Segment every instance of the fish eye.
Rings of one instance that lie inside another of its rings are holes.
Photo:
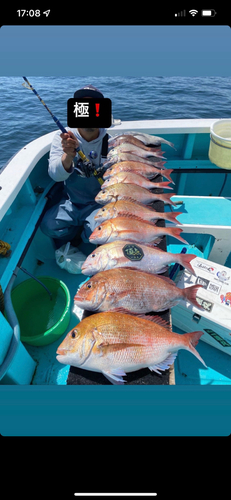
[[[100,227],[99,225],[97,229],[100,231],[102,229],[101,225]]]
[[[78,333],[76,329],[74,329],[71,334],[71,337],[74,338],[76,337],[77,333]]]
[[[90,257],[94,258],[95,256],[95,254],[91,254],[93,255]]]
[[[105,208],[102,208],[102,212],[106,211],[105,210]]]
[[[89,282],[87,285],[87,289],[88,287],[90,289],[92,286],[91,282],[90,284]]]

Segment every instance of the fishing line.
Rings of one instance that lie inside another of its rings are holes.
[[[225,176],[222,186],[218,195],[219,196],[221,196],[221,194],[225,186],[227,179],[227,174],[226,172]]]
[[[23,80],[24,79],[26,83],[21,84],[26,88],[33,91],[33,92],[44,106],[51,116],[56,124],[62,132],[68,134],[68,132],[58,119],[51,111],[45,103],[38,93],[31,84],[27,78],[27,77],[23,76]],[[91,166],[92,164],[81,150],[79,146],[76,148],[76,152],[85,163],[85,167],[86,165]],[[98,180],[101,185],[104,183],[103,179],[99,177],[97,177]],[[94,176],[99,176],[95,168],[93,171]]]

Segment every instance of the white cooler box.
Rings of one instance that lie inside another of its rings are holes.
[[[174,325],[185,332],[190,332],[199,330],[205,332],[201,340],[226,353],[231,355],[231,269],[204,259],[197,257],[190,262],[197,276],[193,276],[186,269],[178,274],[175,281],[178,287],[182,289],[195,284],[201,284],[204,288],[199,289],[197,293],[197,301],[204,309],[197,308],[187,301],[183,301],[171,309],[173,328],[174,332]]]

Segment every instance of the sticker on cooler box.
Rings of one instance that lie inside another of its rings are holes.
[[[225,282],[229,280],[230,278],[230,276],[228,276],[226,271],[222,270],[224,271],[218,271],[216,275],[219,280],[223,282]]]
[[[231,344],[228,342],[217,333],[211,329],[204,329],[204,331],[210,335],[210,336],[224,347],[231,347]]]
[[[209,291],[213,292],[211,293],[219,294],[221,287],[221,285],[211,282],[208,280],[200,276],[198,276],[196,280],[196,284],[202,285],[203,287]]]
[[[207,289],[209,289],[207,290],[213,292],[211,293],[219,294],[221,287],[221,286],[215,283],[211,282],[210,282]]]
[[[210,272],[208,273],[214,274],[216,272],[216,268],[212,266],[209,266],[209,265],[202,262],[195,262],[195,264],[194,265],[203,271]]]
[[[204,310],[208,312],[211,312],[214,304],[202,298],[198,297],[196,297],[196,300],[201,307],[203,307]]]
[[[227,292],[224,296],[224,294],[220,295],[221,303],[227,306],[230,306],[231,308],[231,292]]]
[[[203,287],[207,289],[207,288],[209,284],[209,280],[206,279],[200,276],[198,276],[196,280],[196,284],[202,285]]]

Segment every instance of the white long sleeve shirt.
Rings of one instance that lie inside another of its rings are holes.
[[[63,154],[63,150],[61,144],[60,130],[55,135],[53,139],[50,151],[49,163],[48,172],[51,178],[56,182],[65,181],[70,178],[74,171],[73,166],[69,172],[64,169],[61,158]],[[88,142],[81,136],[76,128],[75,129],[68,127],[66,127],[67,132],[69,129],[75,136],[78,140],[80,148],[86,156],[95,166],[99,166],[101,162],[101,156],[102,142],[103,138],[107,132],[105,128],[99,129],[99,134],[98,138],[92,141]],[[94,160],[90,158],[90,154],[91,150],[95,152],[97,156]]]

